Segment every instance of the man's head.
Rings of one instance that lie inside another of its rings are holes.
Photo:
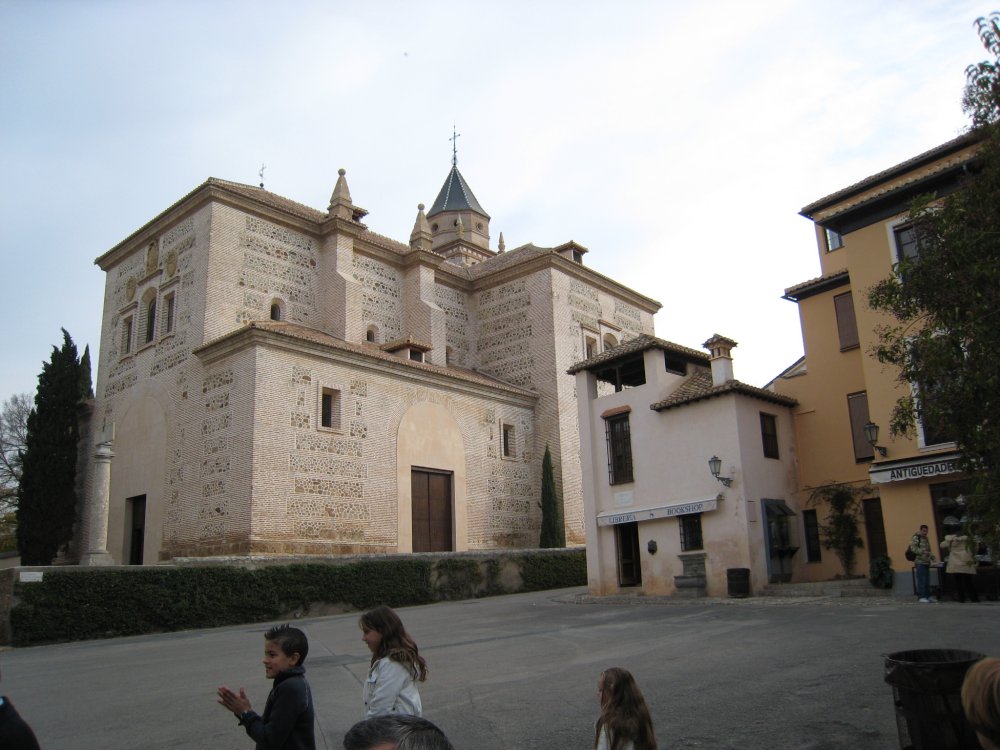
[[[348,731],[344,738],[344,750],[455,750],[441,730],[431,722],[421,717],[399,714],[391,714],[367,719],[356,724]]]
[[[924,524],[919,527],[919,531],[918,533],[923,536],[927,536],[929,530],[928,526]]]

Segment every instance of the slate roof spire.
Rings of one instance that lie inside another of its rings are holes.
[[[454,162],[447,178],[438,195],[427,214],[428,218],[432,218],[438,214],[451,211],[472,211],[481,215],[488,219],[489,217],[476,198],[466,181],[457,168]]]
[[[489,228],[490,216],[486,213],[457,167],[457,139],[459,135],[453,128],[452,143],[452,165],[444,184],[426,216],[431,232],[433,250],[441,254],[450,262],[460,265],[473,265],[497,254],[489,248]]]

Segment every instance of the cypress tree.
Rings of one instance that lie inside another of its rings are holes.
[[[75,489],[77,454],[79,435],[77,407],[82,398],[87,397],[90,387],[89,365],[84,378],[76,347],[67,331],[63,329],[64,342],[61,348],[54,347],[49,362],[45,363],[39,376],[34,408],[28,416],[17,512],[17,539],[23,565],[47,565],[57,556],[60,547],[71,540],[77,500]]]
[[[549,447],[547,444],[543,460],[542,471],[542,495],[540,504],[542,511],[542,520],[539,547],[546,548],[565,547],[565,533],[562,520],[561,505],[556,492],[551,454]]]

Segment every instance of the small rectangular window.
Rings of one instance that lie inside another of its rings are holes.
[[[341,392],[336,389],[323,387],[321,394],[321,404],[320,425],[324,428],[338,430],[341,428]]]
[[[777,431],[776,416],[760,412],[760,418],[761,432],[764,457],[776,459],[780,458]]]
[[[176,298],[174,293],[170,293],[164,297],[165,312],[164,319],[164,333],[172,333],[174,330],[175,312],[175,304]]]
[[[701,517],[700,513],[679,516],[680,541],[682,551],[691,551],[703,549],[703,543]]]
[[[630,439],[629,414],[606,418],[606,434],[608,449],[609,473],[609,480],[611,485],[633,482],[633,472]]]
[[[589,336],[584,336],[585,346],[585,359],[589,359],[596,355],[597,351],[597,342],[596,338]]]
[[[841,352],[859,347],[859,339],[852,293],[848,292],[834,297],[834,302]]]
[[[807,558],[807,562],[821,562],[821,551],[820,532],[817,515],[817,511],[813,509],[802,510],[805,535]]]
[[[847,395],[851,432],[856,462],[870,461],[874,456],[874,450],[864,434],[864,426],[869,420],[869,411],[866,391]]]
[[[837,232],[826,227],[825,232],[827,247],[827,251],[834,251],[844,246],[843,237]]]
[[[417,362],[424,362],[424,356],[423,352],[418,350],[410,349],[409,352],[409,360]]]
[[[944,415],[937,413],[934,407],[934,389],[923,383],[912,386],[916,398],[917,410],[917,418],[920,430],[921,444],[927,446],[950,443],[955,441],[954,430],[947,422]]]
[[[677,354],[664,350],[664,357],[665,371],[680,375],[686,375],[687,362]]]
[[[515,444],[515,430],[513,425],[507,424],[502,424],[502,450],[504,458],[514,458],[516,449]]]
[[[122,354],[128,354],[132,352],[133,323],[134,319],[133,316],[129,316],[124,319],[122,329],[122,342],[121,346]]]
[[[919,248],[918,237],[916,229],[913,225],[908,225],[896,228],[893,231],[897,255],[897,262],[907,259],[915,258],[919,253]]]

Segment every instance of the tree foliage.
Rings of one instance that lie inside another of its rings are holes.
[[[819,525],[823,547],[833,551],[841,562],[844,576],[850,579],[854,574],[857,550],[864,546],[858,528],[858,522],[861,511],[861,499],[867,490],[867,486],[857,487],[842,483],[832,483],[813,489],[808,499],[810,505],[826,508],[828,514]]]
[[[966,497],[972,516],[983,520],[979,530],[995,539],[1000,525],[1000,367],[996,366],[1000,343],[1000,188],[1000,13],[977,21],[980,38],[993,60],[968,66],[963,108],[971,118],[970,142],[979,143],[978,153],[960,188],[944,196],[926,195],[915,201],[908,214],[917,238],[917,254],[900,260],[893,274],[869,289],[869,306],[888,315],[890,322],[877,328],[876,358],[883,363],[895,366],[905,394],[895,404],[890,425],[893,435],[913,435],[918,420],[924,429],[955,440],[960,449],[959,467],[974,482],[974,493]]]
[[[85,375],[75,345],[64,328],[62,348],[53,347],[49,362],[45,363],[39,376],[34,408],[28,416],[26,424],[25,447],[21,454],[21,473],[17,505],[17,540],[23,565],[47,565],[56,557],[60,547],[71,540],[75,518],[77,499],[75,489],[79,434],[78,419],[78,404],[90,393],[89,366]]]
[[[30,393],[13,395],[0,406],[0,552],[12,551],[16,549],[16,515],[17,495],[21,474],[21,453],[25,447],[27,421],[32,403]]]
[[[543,548],[565,547],[565,534],[562,517],[561,504],[556,491],[551,453],[548,444],[543,458],[542,471],[542,493],[540,505],[542,510],[542,519],[539,546]]]

